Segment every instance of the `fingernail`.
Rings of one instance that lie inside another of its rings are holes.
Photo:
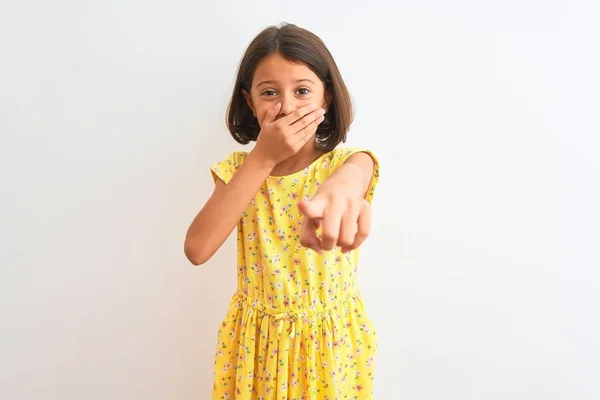
[[[324,115],[326,111],[325,110],[321,108],[318,112],[320,115]]]

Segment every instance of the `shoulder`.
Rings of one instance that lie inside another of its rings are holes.
[[[230,180],[234,173],[237,171],[244,161],[248,154],[248,152],[242,151],[234,151],[221,160],[212,164],[210,168],[214,179],[219,178],[226,183]]]
[[[379,162],[377,156],[370,149],[359,147],[340,147],[333,150],[329,153],[327,158],[334,169],[339,167],[345,163],[354,163],[366,168],[377,169]]]

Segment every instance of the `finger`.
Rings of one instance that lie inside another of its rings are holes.
[[[296,134],[306,133],[308,130],[310,133],[310,126],[318,126],[324,119],[325,110],[321,108],[306,115],[302,118],[291,125],[292,132]]]
[[[305,217],[304,216],[302,223],[300,237],[300,244],[305,247],[310,248],[320,254],[322,254],[322,250],[319,239],[317,235],[317,231],[319,224],[315,220]]]
[[[281,103],[277,103],[274,107],[268,110],[267,111],[264,116],[262,121],[262,125],[267,124],[265,123],[270,123],[274,122],[281,109]]]
[[[286,126],[291,125],[302,118],[306,115],[312,112],[317,109],[316,104],[311,104],[301,107],[287,115],[279,119],[280,122]]]
[[[354,243],[346,248],[342,248],[342,252],[346,253],[355,249],[361,246],[368,236],[370,231],[371,223],[371,205],[365,200],[359,214],[358,221],[357,232],[354,239]]]
[[[360,215],[360,205],[355,202],[349,202],[342,218],[339,235],[338,241],[338,245],[342,247],[342,249],[346,248],[352,245],[355,241],[355,237],[357,233],[358,229],[358,219]]]
[[[323,223],[321,246],[324,250],[331,250],[336,246],[338,239],[344,208],[342,201],[336,196],[329,196],[329,200],[327,206],[325,207],[322,225]]]
[[[297,144],[301,146],[305,144],[309,141],[315,136],[317,131],[318,125],[324,121],[324,116],[322,115],[312,122],[304,129],[300,131],[295,135],[298,139]]]

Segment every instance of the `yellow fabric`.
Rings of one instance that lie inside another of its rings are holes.
[[[313,400],[372,399],[375,359],[377,347],[377,334],[367,315],[356,283],[359,249],[343,254],[339,248],[321,255],[300,245],[299,240],[301,216],[296,205],[299,200],[312,198],[320,185],[354,153],[367,152],[375,161],[375,170],[365,197],[371,203],[379,177],[379,162],[370,150],[355,148],[339,148],[323,155],[304,170],[283,177],[269,176],[258,191],[241,218],[237,228],[237,266],[238,288],[231,301],[228,312],[219,330],[215,360],[213,400],[233,399],[240,400]],[[235,152],[211,167],[213,179],[228,183],[248,154],[244,152]]]

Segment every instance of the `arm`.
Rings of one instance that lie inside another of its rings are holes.
[[[201,265],[208,261],[216,252],[225,241],[238,222],[250,202],[275,165],[253,152],[251,152],[227,184],[217,178],[215,190],[202,209],[193,220],[187,232],[184,245],[184,252],[189,261],[195,265]]]
[[[368,189],[374,172],[374,160],[367,154],[362,152],[351,155],[319,188],[312,200],[301,202],[297,205],[304,216],[301,233],[301,244],[318,252],[325,250],[331,250],[336,246],[340,246],[345,253],[359,247],[369,234],[371,217],[371,205],[365,198]],[[317,239],[316,230],[322,225],[322,240]]]
[[[366,153],[362,152],[352,155],[324,182],[316,193],[314,197],[334,193],[343,193],[353,197],[357,196],[363,199],[369,186],[374,169],[373,159]]]
[[[279,162],[297,153],[315,134],[317,127],[323,120],[324,110],[312,105],[305,106],[279,119],[276,118],[281,108],[279,103],[266,112],[263,118],[256,145],[227,184],[217,179],[215,190],[202,209],[194,219],[187,233],[184,245],[185,256],[195,265],[203,264],[211,258],[227,238],[238,222],[247,206],[273,169]]]

